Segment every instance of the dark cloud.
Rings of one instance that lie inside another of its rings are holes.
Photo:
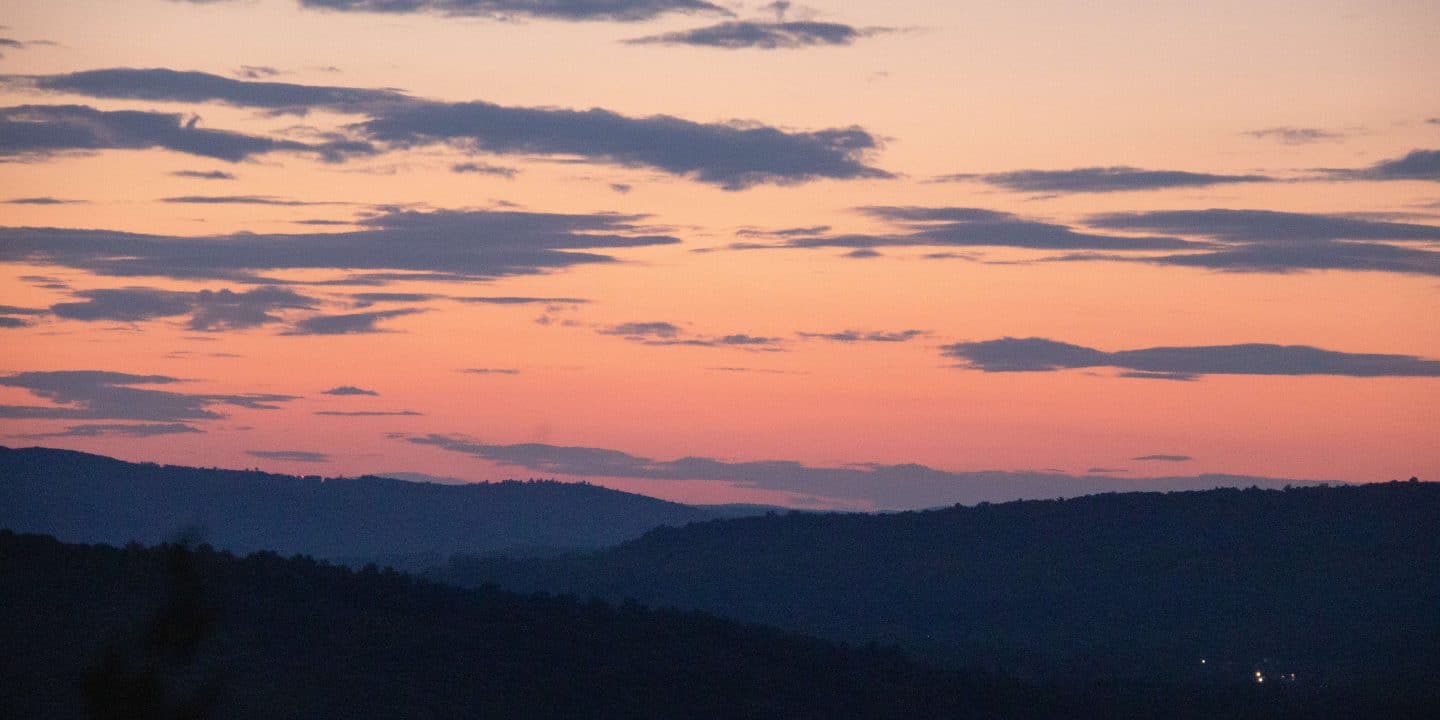
[[[461,296],[450,298],[463,303],[505,305],[519,305],[542,304],[552,305],[573,304],[589,304],[589,299],[566,297],[501,296]]]
[[[1274,140],[1286,145],[1299,145],[1343,140],[1346,134],[1337,132],[1314,128],[1296,127],[1274,127],[1246,132],[1245,134],[1258,139],[1267,139]]]
[[[1089,218],[1089,225],[1112,230],[1163,232],[1211,239],[1224,244],[1202,247],[1206,252],[1140,257],[1070,255],[1058,260],[1117,260],[1245,272],[1285,272],[1322,269],[1378,271],[1440,275],[1440,253],[1420,247],[1395,245],[1389,243],[1433,243],[1440,238],[1440,226],[1366,219],[1342,215],[1294,213],[1259,210],[1211,209],[1108,214]]]
[[[1163,454],[1153,454],[1131,458],[1135,461],[1149,461],[1172,462],[1184,462],[1191,461],[1193,458],[1187,455]]]
[[[888,332],[884,331],[860,331],[850,330],[829,333],[797,332],[798,336],[809,339],[820,339],[846,343],[869,342],[890,343],[905,342],[929,333],[922,330],[908,329],[908,330]]]
[[[409,410],[401,411],[318,411],[313,414],[320,416],[351,417],[383,417],[406,416],[421,416],[422,413]]]
[[[461,174],[479,174],[502,177],[512,180],[519,171],[514,168],[494,165],[486,163],[470,162],[453,164],[450,171]]]
[[[64,199],[46,196],[41,196],[37,197],[26,197],[7,199],[0,202],[4,204],[25,205],[60,205],[83,204],[89,202],[84,200]]]
[[[293,269],[329,269],[359,272],[349,280],[378,284],[399,279],[482,280],[514,275],[536,274],[579,264],[613,262],[615,258],[587,250],[646,246],[679,243],[675,237],[644,234],[638,216],[602,213],[583,215],[496,211],[443,211],[422,212],[395,210],[354,221],[363,229],[336,233],[286,234],[240,234],[203,237],[158,236],[95,230],[44,228],[0,228],[0,261],[63,265],[104,275],[226,279],[261,283],[260,272]]]
[[[865,164],[865,156],[878,148],[878,140],[859,127],[803,132],[752,124],[730,123],[704,124],[669,116],[629,117],[599,108],[584,110],[506,107],[478,101],[463,103],[417,102],[383,108],[370,119],[350,127],[361,136],[396,147],[449,143],[467,151],[497,154],[546,155],[584,158],[589,161],[652,168],[737,191],[761,183],[793,183],[822,178],[845,179],[890,177],[888,173]]]
[[[1103,235],[1080,232],[1063,225],[1024,219],[1010,213],[976,208],[873,206],[858,209],[862,213],[897,226],[897,232],[882,234],[789,233],[776,243],[734,243],[727,248],[738,250],[793,248],[827,248],[872,249],[884,247],[1006,247],[1036,249],[1106,250],[1142,250],[1201,249],[1207,246],[1172,237]]]
[[[189,329],[214,331],[244,329],[281,321],[274,313],[283,310],[306,310],[315,308],[316,300],[284,288],[265,286],[242,292],[204,290],[196,292],[173,291],[141,287],[88,290],[74,292],[83,302],[57,303],[50,310],[59,318],[87,321],[123,321],[132,322],[190,314]]]
[[[302,319],[283,334],[288,335],[334,335],[390,332],[376,326],[379,321],[420,313],[424,310],[411,308],[383,311],[330,315],[317,315]]]
[[[691,335],[678,326],[668,322],[629,322],[598,329],[599,334],[619,336],[629,341],[652,346],[728,347],[758,350],[777,351],[783,341],[779,338],[759,336],[742,333],[723,335]]]
[[[360,112],[388,103],[408,102],[409,97],[395,90],[308,85],[288,83],[243,81],[203,72],[173,70],[164,68],[111,68],[52,75],[14,76],[5,79],[11,84],[26,86],[39,90],[101,98],[196,103],[211,102],[291,113],[302,113],[317,109],[345,112]]]
[[[265,195],[233,195],[215,196],[189,195],[160,198],[160,202],[175,204],[194,204],[217,205],[237,204],[248,205],[293,206],[341,205],[348,203],[316,201],[304,201]]]
[[[1303,346],[1287,346],[1268,344],[1247,344],[1216,346],[1159,347],[1111,352],[1040,338],[1006,338],[994,340],[956,343],[942,347],[942,355],[962,361],[961,367],[988,372],[1047,372],[1068,369],[1109,367],[1148,374],[1158,373],[1200,376],[1217,374],[1244,375],[1325,375],[1359,377],[1440,377],[1440,361],[1405,355],[1348,353]]]
[[[793,49],[817,46],[844,46],[862,38],[895,31],[891,28],[859,28],[841,23],[806,21],[728,21],[704,27],[626,40],[627,44],[650,44],[683,45],[728,49]]]
[[[683,330],[678,326],[668,322],[627,322],[603,328],[598,332],[608,335],[616,335],[640,339],[668,339],[678,337]]]
[[[84,371],[32,371],[0,376],[0,386],[21,388],[56,405],[52,406],[28,406],[0,405],[0,419],[106,419],[166,422],[219,419],[226,416],[210,408],[216,404],[263,410],[278,409],[278,403],[299,399],[295,396],[274,394],[190,394],[136,386],[171,385],[182,383],[182,379],[160,375],[138,375],[116,372],[88,370]]]
[[[264,459],[294,462],[311,462],[315,463],[326,462],[330,461],[330,456],[324,453],[308,451],[284,450],[270,451],[250,450],[245,452],[251,456]]]
[[[1154,190],[1172,188],[1202,187],[1223,184],[1273,182],[1274,178],[1262,175],[1229,175],[1166,170],[1145,170],[1129,166],[1080,168],[1064,170],[1025,170],[985,174],[960,174],[943,176],[937,179],[941,181],[976,181],[1018,192],[1045,193],[1099,193]]]
[[[629,117],[599,108],[584,110],[506,107],[481,101],[454,103],[426,101],[391,90],[243,81],[206,73],[156,69],[116,68],[55,75],[8,77],[7,84],[93,97],[219,103],[293,114],[318,109],[364,114],[368,119],[347,126],[352,136],[330,137],[318,144],[197,129],[178,115],[127,111],[108,113],[83,106],[27,106],[0,110],[0,153],[13,155],[54,153],[58,151],[161,147],[233,161],[269,152],[312,153],[329,162],[379,152],[374,142],[397,148],[444,143],[477,153],[557,156],[632,167],[647,167],[736,190],[762,183],[793,183],[822,178],[845,179],[891,177],[888,173],[866,164],[866,157],[878,148],[880,141],[859,127],[794,132],[754,123],[699,123],[669,116]],[[619,0],[575,3],[576,7],[618,6]],[[548,2],[547,8],[567,4]]]
[[[21,318],[0,316],[0,329],[16,329],[30,326],[30,322]]]
[[[49,312],[49,310],[40,308],[34,308],[6,305],[0,305],[0,314],[13,315],[43,315]]]
[[[171,176],[193,179],[212,180],[232,180],[236,179],[236,175],[228,172],[216,170],[212,171],[182,170],[169,173]]]
[[[602,21],[635,22],[648,20],[667,13],[704,13],[731,14],[721,7],[701,0],[299,0],[302,7],[322,10],[395,14],[430,13],[451,16],[474,16],[499,18],[518,17],[574,21]]]
[[[19,436],[29,439],[38,439],[72,437],[90,437],[115,436],[141,438],[163,435],[201,433],[205,431],[182,423],[126,424],[110,424],[98,423],[93,424],[69,425],[64,431],[47,433],[29,434]]]
[[[281,71],[275,68],[267,66],[260,66],[242,65],[233,73],[238,77],[252,80],[271,77],[281,74]]]
[[[468,368],[460,371],[467,374],[490,375],[517,375],[521,373],[518,369],[510,368]]]
[[[632,185],[625,183],[611,183],[607,186],[613,191],[620,194],[628,194],[633,189]]]
[[[1228,242],[1258,243],[1295,242],[1315,242],[1337,240],[1428,241],[1440,240],[1440,226],[1361,219],[1343,215],[1298,213],[1242,209],[1206,209],[1104,214],[1092,216],[1086,221],[1090,226],[1116,230],[1158,232],[1207,237]]]
[[[1117,468],[1091,467],[1086,470],[1086,473],[1101,474],[1106,474],[1125,473],[1129,470]]]
[[[1353,169],[1332,169],[1324,171],[1330,178],[1340,180],[1375,181],[1407,180],[1440,181],[1440,150],[1427,150],[1419,149],[1400,157],[1381,161],[1367,168]]]
[[[336,396],[379,396],[378,392],[353,386],[341,385],[324,391],[320,394]]]
[[[269,153],[282,152],[315,155],[326,162],[338,162],[355,155],[373,154],[375,148],[364,141],[334,140],[314,144],[197,127],[198,116],[142,111],[104,111],[81,105],[26,105],[0,108],[0,157],[31,159],[59,153],[122,149],[160,149],[234,162]]]
[[[496,463],[548,475],[649,479],[654,480],[709,480],[744,487],[820,496],[829,500],[867,503],[881,509],[905,509],[1035,498],[1053,499],[1102,492],[1205,489],[1217,487],[1280,487],[1291,481],[1219,475],[1184,477],[1123,479],[1046,473],[985,471],[979,472],[950,472],[915,464],[880,465],[872,464],[838,467],[816,467],[785,460],[737,462],[701,457],[662,461],[610,449],[539,444],[489,444],[462,437],[433,434],[401,437],[411,443],[435,447]]]

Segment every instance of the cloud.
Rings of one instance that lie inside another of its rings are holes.
[[[298,462],[315,463],[326,462],[330,461],[330,456],[324,453],[307,451],[287,450],[266,451],[258,450],[250,450],[245,453],[258,458],[291,462]]]
[[[104,111],[82,105],[25,105],[0,108],[0,157],[34,159],[65,152],[81,152],[114,149],[161,149],[231,162],[237,162],[268,153],[283,152],[315,155],[326,162],[340,162],[349,157],[375,153],[375,148],[365,141],[335,140],[314,144],[197,127],[199,117],[178,114],[128,110]]]
[[[847,343],[868,342],[891,343],[904,342],[928,334],[928,331],[910,329],[901,331],[888,332],[884,331],[860,331],[850,330],[829,333],[797,332],[798,336],[809,339],[821,339],[830,341]]]
[[[486,163],[466,162],[452,165],[450,171],[460,174],[479,174],[502,177],[512,180],[519,171],[514,168],[494,165]]]
[[[742,333],[723,335],[690,335],[677,325],[667,322],[630,322],[597,329],[599,334],[619,336],[629,341],[652,346],[730,347],[757,350],[778,351],[783,341],[779,338],[758,336]]]
[[[237,106],[300,114],[317,109],[345,112],[361,112],[381,104],[407,102],[410,97],[394,90],[246,81],[203,72],[181,71],[163,68],[110,68],[51,75],[11,76],[6,79],[9,84],[50,92],[71,94],[98,98],[194,103],[216,102]]]
[[[467,374],[490,375],[517,375],[521,373],[518,369],[510,368],[467,368],[460,371]]]
[[[18,436],[28,439],[40,439],[70,437],[89,437],[114,436],[140,438],[177,434],[203,433],[204,431],[183,423],[121,424],[98,424],[69,425],[64,431],[47,433],[29,434]]]
[[[942,355],[962,361],[960,367],[987,372],[1048,372],[1069,369],[1109,367],[1148,374],[1158,373],[1200,376],[1217,374],[1238,375],[1322,375],[1360,377],[1440,377],[1440,361],[1405,355],[1348,353],[1305,346],[1286,346],[1270,344],[1246,344],[1215,346],[1161,347],[1109,352],[1042,338],[1005,338],[975,342],[961,342],[943,346]]]
[[[630,117],[600,108],[585,110],[507,107],[481,101],[452,103],[423,100],[389,89],[356,88],[245,81],[206,73],[156,69],[115,68],[54,75],[8,76],[6,84],[91,97],[220,103],[291,114],[320,109],[365,115],[366,119],[346,126],[350,134],[314,144],[198,129],[179,115],[125,111],[107,113],[84,106],[28,106],[0,109],[0,154],[39,155],[70,150],[159,147],[232,161],[270,152],[312,153],[331,163],[380,151],[376,143],[398,149],[446,143],[466,151],[531,156],[539,155],[654,169],[735,190],[763,183],[789,184],[818,179],[887,178],[891,174],[866,164],[866,157],[878,149],[880,141],[859,127],[792,132],[755,123],[700,123],[668,116]],[[545,2],[544,7],[618,8],[625,1],[571,2]]]
[[[1218,475],[1158,478],[1106,478],[1047,473],[990,471],[950,472],[916,464],[870,464],[839,467],[816,467],[789,460],[731,461],[696,456],[662,461],[610,449],[539,444],[490,444],[459,436],[432,434],[420,436],[398,436],[409,442],[459,453],[505,466],[522,468],[538,473],[570,476],[673,480],[708,480],[744,487],[820,496],[832,503],[859,504],[884,509],[908,509],[1032,498],[1052,499],[1102,492],[1179,490],[1258,485],[1277,488],[1294,481]]]
[[[8,305],[0,305],[0,314],[17,315],[43,315],[49,312],[49,310],[40,308],[32,308]]]
[[[134,322],[189,314],[188,329],[210,331],[244,329],[281,321],[275,312],[292,309],[305,310],[314,308],[316,300],[284,288],[265,286],[242,292],[201,290],[197,292],[173,291],[142,287],[77,291],[73,294],[84,301],[59,303],[49,308],[57,317],[83,321],[117,321]]]
[[[775,243],[733,243],[727,247],[734,250],[821,248],[873,249],[883,247],[1004,247],[1036,249],[1103,250],[1129,251],[1143,250],[1202,249],[1207,246],[1174,237],[1104,235],[1076,231],[1064,225],[1023,219],[1011,213],[977,208],[950,207],[871,206],[858,209],[861,213],[896,226],[897,232],[882,234],[795,233],[784,236]]]
[[[478,304],[509,305],[519,305],[542,304],[551,305],[574,304],[589,304],[589,300],[584,298],[564,297],[505,296],[460,296],[450,298],[463,303]]]
[[[297,322],[293,327],[281,334],[290,335],[328,335],[361,334],[390,332],[376,326],[379,321],[399,317],[421,313],[422,309],[409,308],[384,311],[330,315],[317,315],[305,318]]]
[[[24,327],[28,327],[31,323],[21,318],[0,316],[0,329],[16,329]]]
[[[1091,226],[1119,230],[1160,232],[1204,236],[1228,242],[1311,242],[1337,240],[1428,241],[1440,240],[1440,226],[1371,220],[1332,214],[1314,214],[1242,209],[1206,209],[1103,214],[1092,216],[1086,222]]]
[[[260,273],[277,270],[324,269],[352,272],[351,281],[377,283],[403,279],[482,280],[508,276],[536,274],[580,264],[615,262],[615,258],[590,250],[636,247],[679,243],[675,237],[647,234],[637,223],[643,216],[611,214],[553,214],[510,211],[419,211],[395,210],[356,220],[361,230],[332,233],[282,234],[240,234],[202,237],[151,235],[95,230],[44,228],[0,228],[0,262],[22,262],[66,266],[103,275],[227,279],[245,282],[265,282]]]
[[[64,199],[46,196],[38,197],[26,197],[7,199],[0,202],[4,204],[25,205],[60,205],[85,204],[89,201],[70,199]]]
[[[1140,257],[1069,255],[1057,260],[1114,260],[1248,272],[1286,272],[1317,269],[1363,270],[1440,275],[1440,253],[1419,247],[1389,243],[1433,243],[1440,238],[1440,226],[1375,220],[1342,215],[1294,213],[1262,210],[1208,209],[1105,214],[1089,217],[1088,225],[1113,230],[1161,232],[1208,238],[1225,244],[1199,247],[1207,252]]]
[[[217,205],[236,204],[249,205],[294,206],[341,205],[348,203],[316,201],[304,201],[272,196],[256,195],[235,195],[215,196],[190,195],[160,198],[160,202],[175,204],[196,204]]]
[[[881,27],[859,28],[839,23],[807,21],[752,21],[728,21],[704,27],[631,39],[624,42],[638,45],[649,44],[682,45],[728,49],[794,49],[817,46],[846,46],[859,39],[885,33],[894,32],[894,29]]]
[[[1135,461],[1183,462],[1191,461],[1193,458],[1187,455],[1161,454],[1153,454],[1131,458]]]
[[[318,411],[313,414],[320,416],[353,417],[380,417],[403,416],[420,416],[424,413],[408,410],[401,411]]]
[[[1063,170],[1025,170],[985,174],[959,174],[943,176],[936,179],[942,181],[977,181],[1018,192],[1045,193],[1100,193],[1200,187],[1222,184],[1274,182],[1274,178],[1262,175],[1229,175],[1167,170],[1146,170],[1132,167],[1119,166],[1115,167],[1094,167]]]
[[[1344,133],[1314,128],[1296,127],[1272,127],[1247,132],[1243,134],[1259,139],[1267,139],[1274,140],[1287,145],[1298,145],[1324,142],[1341,141],[1346,137]]]
[[[446,142],[468,152],[560,156],[631,167],[648,167],[736,191],[764,183],[788,184],[821,178],[848,179],[891,177],[888,173],[865,164],[866,156],[878,148],[878,140],[859,127],[810,131],[791,131],[750,123],[699,123],[670,116],[630,117],[599,108],[584,110],[508,107],[478,101],[458,103],[417,102],[383,108],[370,119],[349,127],[360,136],[400,148]]]
[[[573,21],[601,21],[634,22],[648,20],[667,13],[705,13],[730,14],[727,10],[702,0],[300,0],[301,7],[334,11],[398,14],[425,13],[449,16],[473,16],[499,18],[520,17]]]
[[[252,80],[269,77],[281,74],[281,71],[275,68],[267,66],[260,66],[242,65],[233,73],[238,77]]]
[[[678,337],[682,331],[680,327],[672,323],[666,322],[628,322],[607,327],[597,331],[602,334],[624,336],[628,338],[645,339],[668,339]]]
[[[1383,160],[1367,168],[1355,169],[1328,169],[1324,171],[1331,179],[1361,181],[1382,181],[1403,180],[1440,181],[1440,150],[1430,150],[1418,149],[1398,158]]]
[[[213,180],[233,180],[237,179],[236,175],[229,172],[216,170],[212,171],[182,170],[170,172],[172,176],[192,179]]]
[[[220,419],[226,416],[210,408],[216,404],[263,410],[279,409],[277,404],[299,398],[289,395],[252,393],[248,394],[190,394],[136,386],[171,385],[182,383],[182,379],[161,375],[142,375],[96,370],[32,371],[0,376],[0,386],[24,389],[37,397],[50,401],[55,406],[30,406],[0,405],[0,419],[107,419],[167,422]]]
[[[375,391],[347,385],[342,385],[321,392],[321,394],[336,396],[379,396],[379,393]]]

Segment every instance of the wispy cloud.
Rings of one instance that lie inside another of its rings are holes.
[[[84,290],[72,293],[82,301],[57,303],[49,309],[59,318],[84,321],[119,321],[134,322],[174,316],[191,315],[187,325],[190,329],[207,331],[244,329],[282,321],[275,313],[286,310],[309,310],[316,306],[317,301],[289,289],[276,287],[260,287],[242,292],[201,290],[197,292],[175,291],[144,287],[125,288]]]
[[[421,309],[407,308],[394,310],[330,315],[316,315],[301,319],[290,329],[282,333],[286,335],[340,335],[391,332],[378,326],[379,321],[425,312]]]
[[[1248,174],[1242,175],[1202,173],[1173,170],[1151,170],[1122,166],[1109,167],[1093,167],[1062,170],[1023,170],[983,174],[955,174],[938,177],[938,181],[976,181],[1013,191],[1035,193],[1103,193],[1203,187],[1223,184],[1275,182],[1275,178],[1263,175]]]
[[[342,385],[321,392],[321,394],[336,396],[379,396],[379,393],[375,391],[347,385]]]
[[[245,453],[255,458],[293,462],[318,463],[327,462],[331,459],[328,454],[310,451],[288,450],[250,450]]]
[[[553,214],[512,211],[417,211],[393,210],[353,221],[363,229],[336,233],[268,234],[242,233],[231,235],[193,237],[139,234],[97,230],[49,228],[0,228],[0,261],[61,265],[104,275],[231,279],[246,282],[264,282],[262,272],[292,269],[330,269],[352,273],[353,281],[376,283],[404,279],[481,280],[513,275],[534,274],[581,264],[614,262],[616,258],[593,251],[679,243],[675,237],[646,233],[641,216],[607,213],[583,214]]]
[[[1284,126],[1259,129],[1246,132],[1246,135],[1259,139],[1273,140],[1288,145],[1300,145],[1324,142],[1337,142],[1342,140],[1346,137],[1345,133],[1317,128]]]
[[[659,480],[706,480],[746,487],[824,497],[827,502],[890,509],[926,508],[959,503],[993,502],[1029,498],[1070,497],[1098,492],[1178,490],[1258,485],[1277,488],[1294,481],[1217,475],[1208,476],[1124,479],[1054,473],[985,471],[975,472],[951,472],[916,464],[867,464],[822,468],[788,460],[736,461],[694,456],[671,460],[657,460],[612,449],[542,444],[494,444],[454,435],[433,434],[418,436],[398,436],[406,441],[467,455],[504,466],[519,467],[537,473],[579,477],[624,478]]]
[[[726,347],[753,350],[776,351],[783,350],[781,338],[751,335],[746,333],[737,333],[722,335],[702,335],[692,334],[675,324],[661,321],[630,322],[604,327],[597,330],[600,334],[618,336],[635,343],[653,346]]]
[[[185,382],[178,378],[161,375],[144,375],[94,370],[74,371],[32,371],[0,376],[0,386],[19,388],[55,404],[50,406],[0,405],[0,419],[107,419],[170,422],[219,419],[226,416],[211,408],[218,405],[263,410],[278,409],[280,403],[299,399],[295,396],[263,393],[231,394],[193,394],[154,389],[146,386],[171,386]]]
[[[625,41],[633,45],[681,45],[725,49],[758,49],[762,50],[793,49],[821,46],[847,46],[862,38],[894,32],[894,28],[876,27],[857,27],[842,23],[809,21],[774,21],[739,20],[723,22],[703,27],[635,38]]]
[[[1440,361],[1407,355],[1341,352],[1311,347],[1253,343],[1235,345],[1158,347],[1110,352],[1043,338],[1007,338],[950,344],[942,347],[942,355],[961,361],[960,367],[987,372],[1049,372],[1070,369],[1109,367],[1149,375],[1192,377],[1208,375],[1322,375],[1360,377],[1440,377]]]

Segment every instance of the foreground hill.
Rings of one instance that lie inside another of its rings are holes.
[[[527,562],[456,558],[440,578],[459,584],[495,583],[518,590],[566,592],[706,611],[845,641],[895,643],[927,659],[957,666],[980,665],[1029,678],[1074,683],[1120,678],[1190,682],[1253,682],[1256,675],[1307,685],[1385,678],[1405,687],[1440,688],[1440,484],[1413,482],[1327,488],[1114,494],[1059,501],[1030,501],[888,515],[776,515],[661,529],[605,552]]]
[[[884,649],[852,649],[784,632],[700,615],[540,596],[526,597],[492,589],[467,590],[430,584],[393,572],[360,571],[262,553],[242,558],[200,547],[117,548],[61,544],[49,537],[0,533],[0,688],[0,717],[49,718],[429,718],[1067,718],[1266,718],[1344,716],[1424,717],[1414,698],[1347,686],[1302,694],[1278,685],[1250,685],[1236,689],[1123,684],[1063,692],[983,674],[936,670]]]
[[[375,477],[324,480],[258,472],[137,464],[79,452],[41,448],[13,449],[0,447],[0,528],[54,535],[65,541],[120,544],[134,540],[148,545],[172,540],[186,530],[217,547],[240,552],[266,550],[331,559],[370,560],[417,568],[439,563],[452,552],[541,554],[559,549],[598,548],[636,537],[651,528],[763,511],[689,506],[591,485],[547,482],[509,482],[458,486],[409,482]]]

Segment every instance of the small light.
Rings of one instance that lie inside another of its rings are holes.
[[[1207,662],[1208,661],[1204,658],[1201,658],[1200,660],[1201,664],[1206,664]]]

